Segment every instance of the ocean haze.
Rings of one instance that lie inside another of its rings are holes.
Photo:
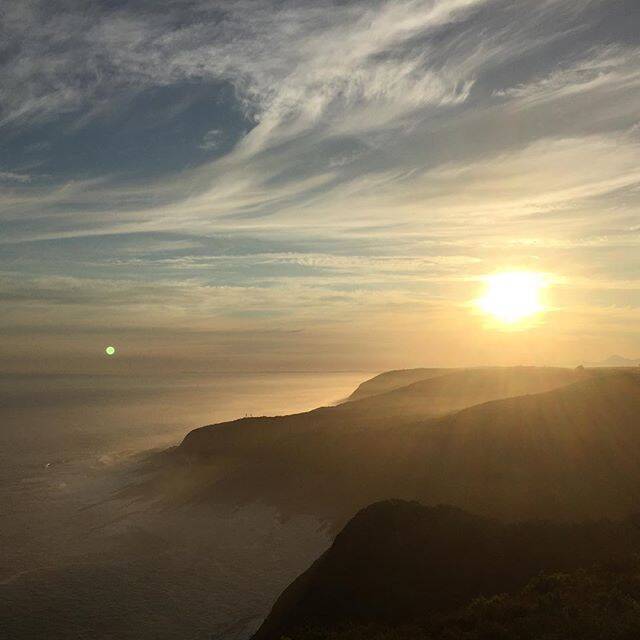
[[[333,533],[358,510],[372,501],[397,497],[433,504],[452,504],[507,522],[541,518],[570,523],[586,519],[634,517],[639,493],[637,417],[640,413],[640,371],[636,368],[485,367],[390,371],[373,378],[357,373],[184,374],[172,380],[162,376],[26,376],[2,379],[5,398],[1,538],[0,615],[12,640],[88,638],[139,640],[244,640],[254,633],[280,592],[329,546]],[[189,429],[215,419],[223,421]]]
[[[34,618],[51,619],[50,638],[63,638],[95,630],[113,614],[113,608],[95,601],[96,596],[131,604],[131,611],[121,611],[123,625],[118,631],[118,638],[201,637],[227,629],[230,638],[250,632],[265,614],[273,598],[329,541],[321,523],[313,518],[297,518],[283,523],[274,509],[249,505],[239,509],[199,508],[169,512],[119,496],[124,487],[138,479],[141,466],[151,451],[176,445],[192,426],[249,414],[278,414],[330,403],[344,397],[367,375],[359,373],[221,373],[172,376],[2,376],[0,420],[0,600],[12,604],[15,638],[30,638],[41,631],[30,626]],[[167,628],[166,612],[171,603],[189,613],[189,620],[174,619]],[[129,615],[135,607],[148,611],[147,621],[135,624]],[[67,597],[75,598],[74,611],[65,619]]]

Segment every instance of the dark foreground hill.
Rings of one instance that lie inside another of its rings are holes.
[[[282,512],[311,513],[339,523],[367,503],[395,497],[431,503],[450,503],[482,514],[509,519],[546,518],[574,519],[623,516],[635,510],[640,501],[640,378],[632,373],[593,374],[563,370],[467,370],[434,378],[344,405],[293,416],[244,420],[192,431],[175,453],[173,468],[163,476],[164,489],[180,491],[187,498],[239,503],[259,501],[277,506]],[[464,401],[474,406],[436,418],[428,413]],[[510,388],[514,396],[489,402],[482,399]],[[539,385],[551,386],[553,390],[535,394],[525,389]]]
[[[278,640],[282,637],[299,638],[450,638],[632,638],[640,629],[640,567],[634,557],[640,545],[640,529],[631,521],[615,523],[605,521],[571,525],[536,522],[504,525],[448,506],[426,507],[414,502],[391,501],[370,505],[355,516],[337,537],[329,550],[283,592],[253,640]],[[562,624],[582,633],[575,635],[556,635]],[[605,627],[609,633],[597,635]],[[545,626],[551,633],[543,636]]]

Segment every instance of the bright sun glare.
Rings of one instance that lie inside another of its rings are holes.
[[[486,289],[482,297],[476,301],[480,309],[505,324],[515,324],[545,310],[541,298],[541,292],[547,285],[547,280],[543,274],[532,272],[510,272],[494,274],[486,277]]]

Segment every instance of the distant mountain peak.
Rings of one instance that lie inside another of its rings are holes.
[[[585,363],[585,366],[596,367],[627,367],[640,365],[640,359],[631,359],[615,354],[614,354],[601,361]]]

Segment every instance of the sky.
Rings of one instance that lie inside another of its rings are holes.
[[[87,0],[3,0],[0,17],[0,372],[173,372],[301,370],[373,370],[424,365],[573,364],[611,355],[640,357],[640,4],[635,0],[393,0],[339,1],[239,0],[95,1]],[[547,309],[527,325],[506,328],[487,320],[474,305],[487,275],[516,269],[546,274]]]

